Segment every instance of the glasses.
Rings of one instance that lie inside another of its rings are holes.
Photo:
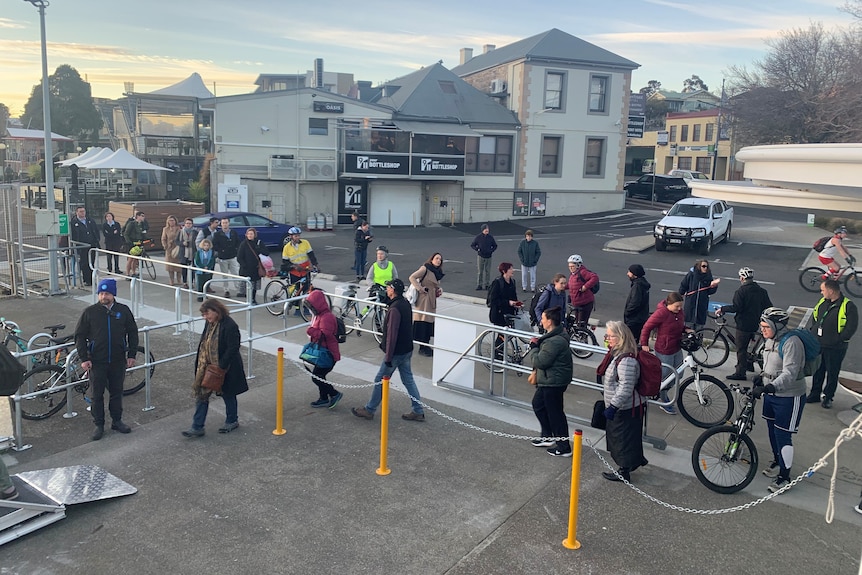
[[[700,267],[703,269],[708,269],[709,267],[709,265],[702,264]]]
[[[760,324],[759,326],[761,330],[770,329],[771,329],[771,326],[767,325]]]
[[[605,339],[619,339],[619,336],[614,334],[609,333],[605,335]]]

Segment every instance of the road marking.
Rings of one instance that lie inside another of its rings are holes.
[[[444,258],[443,263],[454,263],[463,264],[466,262],[455,260],[451,260],[445,259]]]
[[[628,217],[629,213],[624,212],[622,213],[612,214],[604,216],[592,218],[584,218],[583,221],[597,221],[601,220],[612,219],[622,217]]]
[[[325,246],[324,250],[347,250],[350,249],[345,247],[339,246]]]
[[[652,224],[657,222],[658,220],[653,219],[653,220],[642,221],[638,222],[630,222],[622,224],[617,224],[610,226],[613,227],[635,226],[637,225]]]

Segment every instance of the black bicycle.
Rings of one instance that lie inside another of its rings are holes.
[[[702,342],[701,346],[692,354],[696,363],[707,368],[715,368],[724,364],[727,360],[731,351],[737,348],[735,337],[732,330],[727,326],[727,318],[723,316],[710,315],[718,328],[706,327],[697,330],[697,334],[701,336]],[[747,364],[752,366],[756,364],[762,368],[762,356],[765,340],[758,330],[748,347],[748,360]]]
[[[522,365],[524,360],[530,351],[530,340],[519,336],[503,336],[493,331],[487,331],[481,336],[476,344],[476,354],[488,361],[482,362],[489,371],[493,367],[494,373],[502,373],[506,364]],[[517,314],[503,314],[508,328],[514,328],[515,322],[521,315]],[[518,376],[521,377],[521,372],[517,371]]]
[[[581,320],[582,307],[567,305],[567,314],[565,320],[565,329],[571,341],[582,344],[597,346],[598,344],[594,332],[594,328],[585,321]],[[574,356],[581,359],[585,359],[592,356],[594,352],[584,349],[572,347],[571,350]]]

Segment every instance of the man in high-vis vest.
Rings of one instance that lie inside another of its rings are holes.
[[[366,277],[369,286],[376,284],[385,285],[388,281],[398,278],[397,270],[393,262],[388,259],[388,248],[383,245],[377,246],[377,261],[371,265]]]
[[[848,348],[848,343],[857,330],[858,324],[858,312],[854,303],[843,295],[837,281],[828,278],[821,283],[820,291],[823,297],[815,307],[813,314],[815,330],[821,345],[821,362],[812,379],[812,387],[806,403],[821,402],[822,408],[831,409],[837,387],[840,368]]]

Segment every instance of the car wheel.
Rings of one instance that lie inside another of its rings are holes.
[[[706,256],[710,254],[712,248],[713,242],[713,237],[711,233],[701,245],[700,250],[700,255]]]
[[[667,250],[667,246],[665,242],[657,238],[655,240],[655,247],[656,251],[660,251],[663,252]]]
[[[732,232],[732,224],[728,222],[728,226],[726,232],[723,239],[723,243],[728,243],[730,240]]]

